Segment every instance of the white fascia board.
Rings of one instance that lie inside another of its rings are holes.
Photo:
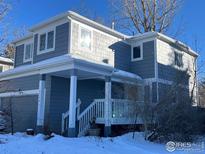
[[[85,17],[78,14],[72,11],[68,11],[68,16],[69,16],[74,19],[81,22],[85,22],[86,24],[90,24],[92,26],[104,31],[108,33],[110,33],[119,37],[123,39],[129,38],[131,36],[128,36],[119,32],[108,27],[98,23]]]
[[[29,34],[25,36],[15,40],[11,42],[11,44],[16,45],[16,43],[20,43],[24,41],[32,38],[33,36],[33,34]]]
[[[31,28],[28,30],[32,32],[49,24],[53,22],[57,21],[68,16],[68,12],[63,12],[65,13],[62,13],[53,17],[50,18],[42,22],[31,27]]]

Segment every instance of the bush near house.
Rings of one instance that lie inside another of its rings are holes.
[[[163,102],[158,104],[156,110],[156,119],[155,134],[155,138],[150,138],[150,140],[153,140],[161,142],[173,141],[188,142],[192,142],[197,135],[200,135],[205,134],[205,110],[197,107],[193,107],[193,106],[186,102],[170,103]]]

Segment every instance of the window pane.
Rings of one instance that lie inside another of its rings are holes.
[[[80,44],[82,48],[85,48],[91,50],[91,32],[90,31],[85,29],[81,29],[81,40]]]
[[[25,58],[25,60],[31,59],[32,57],[33,44],[29,44],[27,45],[26,45]]]
[[[138,47],[134,47],[133,50],[133,59],[140,58],[141,56],[140,46],[136,46]]]
[[[46,34],[42,34],[41,36],[40,34],[40,51],[45,50],[46,38]]]
[[[48,32],[47,46],[47,49],[53,48],[54,46],[54,31],[49,31],[51,32]]]
[[[179,67],[183,67],[183,63],[182,54],[175,52],[174,51],[175,59],[175,65]]]

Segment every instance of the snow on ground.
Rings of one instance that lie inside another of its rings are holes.
[[[170,154],[170,152],[166,151],[165,145],[153,143],[144,140],[142,133],[136,133],[135,138],[136,139],[132,139],[132,133],[127,134],[119,137],[109,138],[88,137],[74,138],[68,138],[56,135],[52,138],[48,140],[44,140],[44,136],[41,134],[34,136],[29,136],[22,133],[17,133],[14,135],[7,134],[5,135],[0,135],[0,154]],[[172,154],[196,154],[196,150],[195,152],[176,151]]]

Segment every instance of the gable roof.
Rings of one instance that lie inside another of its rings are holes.
[[[183,43],[179,41],[165,35],[161,33],[155,32],[147,32],[142,34],[138,34],[134,36],[130,36],[126,35],[108,27],[98,23],[85,17],[78,14],[72,11],[68,11],[66,12],[65,12],[50,18],[38,24],[33,26],[29,29],[31,33],[32,32],[35,32],[34,31],[47,25],[56,21],[60,20],[64,18],[67,18],[71,20],[76,20],[83,23],[100,30],[117,37],[127,41],[132,40],[138,40],[143,39],[156,37],[168,43],[172,43],[181,48],[185,50],[184,51],[192,55],[193,56],[197,57],[199,55],[194,51],[190,48],[190,47]],[[30,38],[34,35],[30,34],[26,36],[17,40],[13,41],[14,44],[20,41],[22,41]]]

